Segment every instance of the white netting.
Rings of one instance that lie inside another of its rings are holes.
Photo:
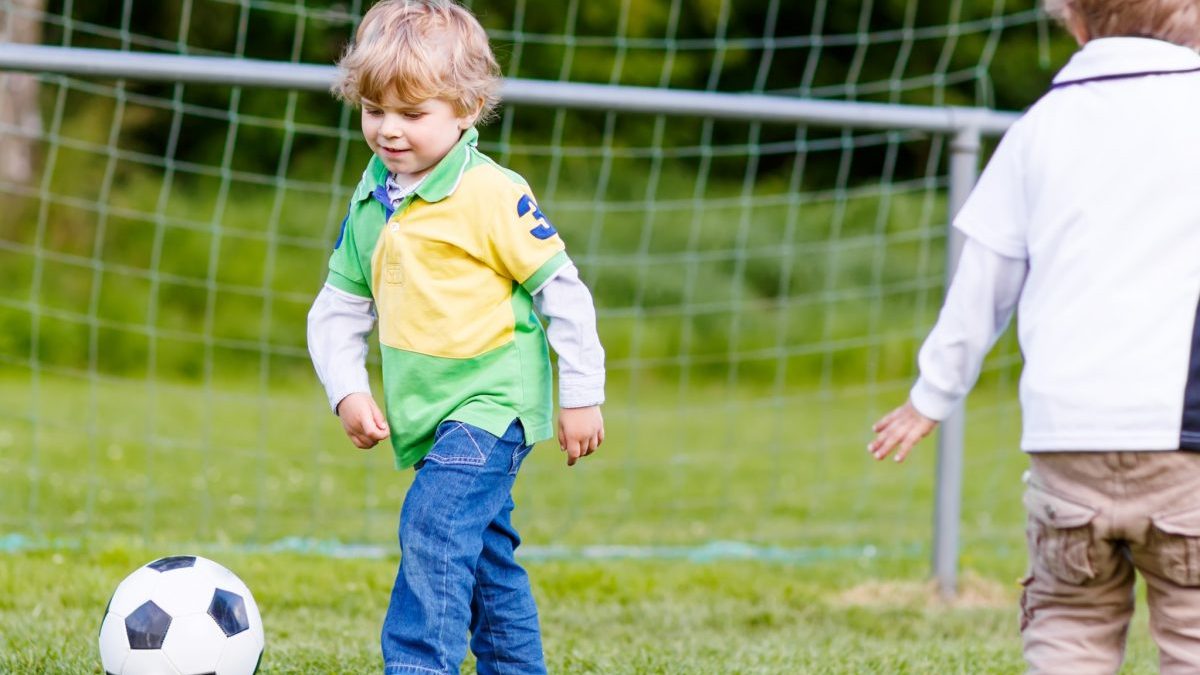
[[[872,465],[863,449],[873,417],[905,398],[919,341],[932,324],[943,286],[947,138],[908,130],[874,131],[507,105],[482,135],[483,150],[527,177],[597,297],[609,365],[608,443],[597,457],[568,472],[549,443],[533,455],[518,484],[518,523],[533,544],[701,545],[726,540],[809,549],[816,555],[918,555],[929,546],[933,444],[926,444],[908,469]],[[322,93],[86,79],[38,74],[41,126],[32,130],[0,117],[0,138],[29,143],[35,159],[30,180],[0,176],[0,526],[15,543],[119,536],[238,545],[304,541],[387,543],[409,474],[392,472],[386,449],[364,455],[350,446],[327,409],[304,350],[304,314],[321,281],[346,201],[368,156],[353,113]],[[1050,50],[1039,13],[1001,1],[805,3],[727,0],[598,3],[481,0],[473,3],[509,76],[717,91],[746,91],[876,102],[1021,108],[1045,86]],[[95,3],[0,0],[1,36],[22,17],[40,25],[45,44],[330,63],[347,40],[364,3],[198,0]],[[967,546],[1010,545],[1021,456],[1015,449],[1014,348],[1006,341],[992,360],[968,421]]]

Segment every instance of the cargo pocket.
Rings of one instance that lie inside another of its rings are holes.
[[[1020,609],[1019,620],[1019,630],[1022,634],[1033,620],[1033,608],[1029,600],[1029,587],[1034,578],[1032,574],[1027,574],[1018,581],[1022,589],[1019,604]]]
[[[1162,575],[1177,585],[1188,587],[1200,586],[1200,507],[1194,505],[1185,510],[1151,516],[1152,527],[1149,543],[1153,554],[1157,556]]]
[[[1060,581],[1075,585],[1082,585],[1095,578],[1096,574],[1092,563],[1093,531],[1091,525],[1097,514],[1096,510],[1029,485],[1024,493],[1024,504],[1028,513],[1027,530],[1031,559]]]

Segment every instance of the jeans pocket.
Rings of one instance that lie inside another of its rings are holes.
[[[510,466],[509,475],[516,475],[521,465],[526,457],[532,450],[533,446],[522,443],[514,449]]]
[[[1188,587],[1200,586],[1200,508],[1194,505],[1184,510],[1151,516],[1153,526],[1150,536],[1150,545],[1159,562],[1163,576],[1178,585]]]
[[[497,437],[480,428],[457,421],[447,421],[440,424],[435,434],[434,445],[424,459],[431,462],[447,465],[460,465],[481,466],[486,463],[491,452],[499,441]]]
[[[1060,581],[1074,585],[1084,585],[1097,576],[1092,562],[1093,550],[1093,530],[1092,523],[1097,514],[1096,510],[1029,484],[1024,495],[1024,503],[1028,513],[1027,530],[1031,561],[1035,562],[1034,568],[1041,567]]]

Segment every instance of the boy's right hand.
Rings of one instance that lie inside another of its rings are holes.
[[[347,396],[338,404],[337,413],[343,425],[345,432],[355,446],[361,449],[373,448],[378,442],[389,438],[390,432],[385,416],[369,394],[358,391]]]
[[[876,437],[868,446],[868,452],[872,454],[876,460],[882,460],[898,446],[900,450],[896,453],[895,461],[902,462],[914,445],[932,432],[938,422],[921,414],[909,400],[903,405],[892,411],[876,422],[872,429],[876,433]]]

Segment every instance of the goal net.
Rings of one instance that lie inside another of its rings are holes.
[[[872,420],[903,401],[913,378],[916,349],[935,319],[944,285],[949,137],[905,129],[877,130],[509,105],[482,132],[482,150],[526,176],[594,293],[608,362],[607,442],[599,453],[569,471],[553,442],[533,452],[518,482],[516,520],[533,555],[745,556],[805,560],[924,559],[930,547],[935,444],[920,446],[906,467],[873,463],[864,452]],[[391,552],[400,502],[413,472],[394,472],[388,448],[363,453],[345,440],[307,361],[304,324],[353,187],[369,155],[353,112],[321,92],[76,77],[43,72],[24,82],[0,72],[0,88],[34,85],[32,101],[35,125],[0,116],[0,140],[29,150],[28,171],[0,174],[0,545],[14,548],[111,542]],[[1019,109],[1037,97],[1060,50],[1037,11],[1002,0],[855,2],[479,0],[469,4],[489,31],[507,77],[884,103]],[[329,64],[335,59],[365,7],[362,1],[181,0],[173,3],[0,0],[0,39],[53,45]],[[1015,375],[1020,355],[1007,337],[994,352],[968,409],[963,541],[968,556],[1021,545]]]

